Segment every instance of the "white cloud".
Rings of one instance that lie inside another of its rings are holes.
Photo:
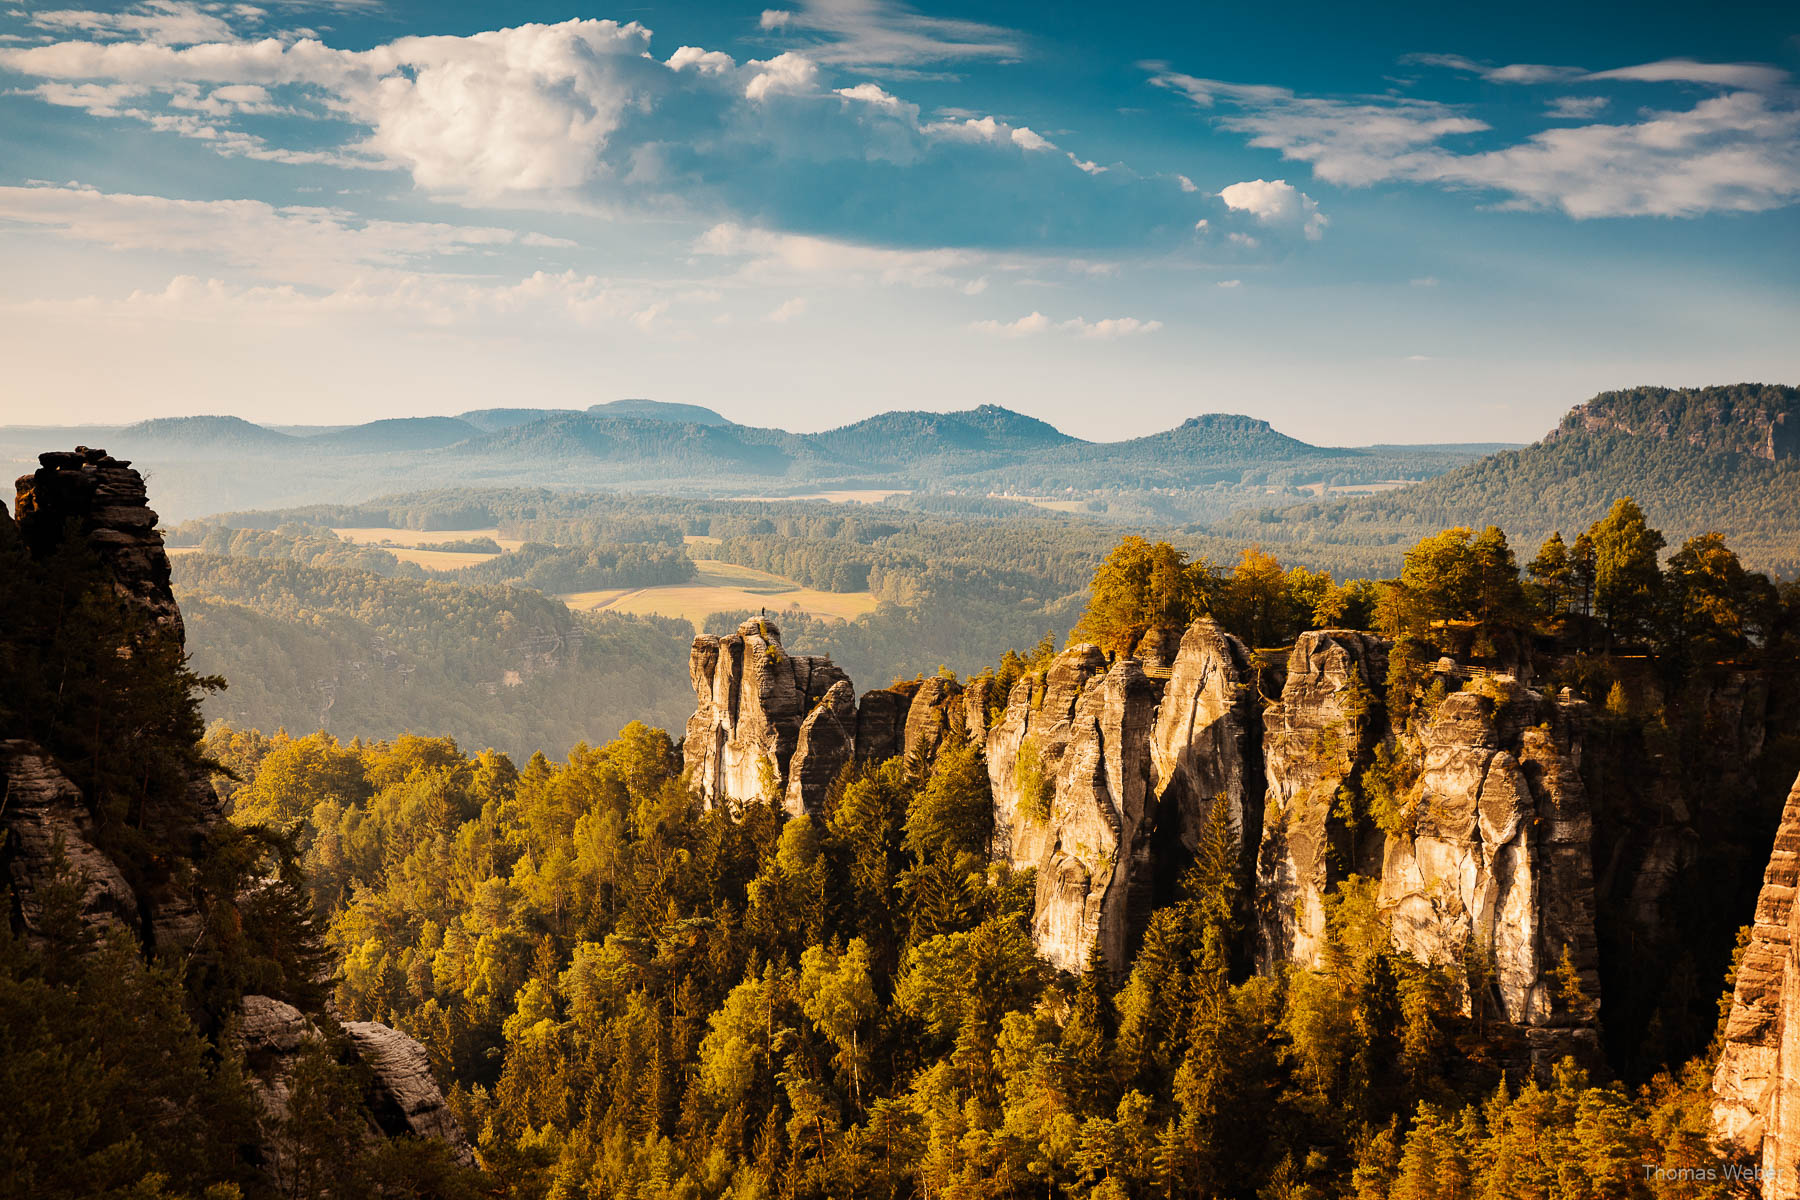
[[[24,228],[36,236],[46,234],[116,250],[200,256],[288,283],[336,287],[387,269],[410,268],[420,261],[445,255],[462,255],[510,246],[565,247],[567,242],[507,229],[439,223],[364,220],[340,209],[298,206],[277,207],[255,200],[197,201],[105,192],[77,186],[0,187],[0,221]]]
[[[61,32],[79,32],[90,36],[134,38],[161,45],[184,45],[235,40],[233,27],[218,14],[228,10],[225,4],[200,4],[171,0],[148,0],[119,12],[101,12],[89,10],[42,10],[31,14],[29,21],[38,27]],[[250,9],[250,14],[260,15],[260,10]]]
[[[745,87],[744,96],[753,101],[763,100],[776,94],[809,92],[817,90],[818,72],[817,64],[802,55],[785,53],[765,62],[752,62],[748,66],[756,72]]]
[[[710,228],[692,247],[697,255],[743,259],[740,276],[760,284],[826,279],[846,283],[866,282],[887,286],[952,289],[975,295],[987,287],[987,279],[976,271],[1008,269],[1007,259],[977,252],[951,249],[905,250],[858,245],[830,239],[747,228],[735,223],[723,223]]]
[[[1440,281],[1435,277],[1430,276],[1412,278],[1409,282],[1409,286],[1424,288],[1434,288],[1438,286]]]
[[[807,307],[807,301],[801,297],[793,297],[783,302],[767,314],[765,319],[770,322],[777,323],[785,323],[794,318],[803,314]]]
[[[884,204],[914,225],[969,225],[974,211],[909,199],[938,187],[869,169],[869,164],[912,167],[927,162],[985,188],[999,187],[1039,209],[1036,220],[986,218],[993,239],[1014,240],[1054,226],[1059,211],[1091,226],[1118,228],[1118,194],[1150,210],[1137,228],[1161,229],[1170,203],[1152,179],[1104,197],[995,172],[955,148],[975,145],[1029,159],[1057,147],[1031,128],[984,115],[921,122],[918,107],[870,81],[833,90],[823,81],[819,45],[741,64],[721,53],[684,45],[662,62],[649,55],[650,31],[635,23],[573,20],[454,36],[405,37],[364,50],[338,50],[312,38],[221,41],[182,46],[149,41],[70,41],[0,50],[0,67],[34,78],[40,99],[206,142],[223,154],[335,166],[405,170],[419,189],[447,199],[608,211],[629,208],[720,216],[747,210],[771,221],[770,198],[817,227],[820,210],[837,204],[836,221],[867,221],[871,204]],[[236,118],[277,112],[320,118],[313,130],[354,132],[338,144],[272,144],[267,125],[252,134]],[[1071,155],[1045,154],[1029,171],[1101,172],[1102,168]],[[901,19],[903,10],[856,1],[829,10],[841,17]],[[799,171],[828,173],[829,187],[793,186]]]
[[[1610,102],[1608,98],[1603,96],[1560,96],[1550,101],[1546,109],[1551,117],[1562,119],[1587,120],[1598,115],[1608,107]]]
[[[1299,230],[1307,240],[1319,240],[1329,222],[1314,200],[1283,180],[1268,180],[1258,179],[1233,184],[1223,189],[1218,195],[1230,209],[1248,212],[1265,226]]]
[[[1215,286],[1224,289],[1235,289],[1242,287],[1242,281],[1238,279],[1219,280]]]
[[[1452,54],[1416,54],[1407,56],[1401,61],[1416,64],[1443,68],[1477,75],[1489,82],[1527,85],[1553,82],[1581,77],[1586,73],[1580,67],[1533,64],[1517,64],[1495,65]]]
[[[1599,81],[1610,80],[1642,82],[1684,82],[1758,90],[1768,90],[1785,86],[1789,78],[1788,71],[1767,65],[1747,63],[1705,63],[1687,59],[1671,59],[1584,75],[1585,80]]]
[[[971,20],[927,16],[892,0],[805,0],[797,10],[763,10],[759,23],[761,30],[805,37],[806,54],[820,63],[871,68],[889,68],[888,74],[907,74],[922,66],[970,60],[1015,61],[1022,55],[1017,36],[1012,30]]]
[[[1094,339],[1108,339],[1153,333],[1163,328],[1162,322],[1155,320],[1146,321],[1131,317],[1108,318],[1090,322],[1078,316],[1057,323],[1037,310],[1010,322],[987,320],[972,323],[970,327],[973,331],[1009,338],[1029,337],[1050,332],[1061,332]]]
[[[1185,95],[1204,108],[1227,104],[1232,111],[1216,119],[1221,128],[1248,135],[1250,145],[1278,150],[1287,159],[1310,164],[1318,178],[1350,187],[1397,179],[1498,192],[1514,207],[1559,209],[1572,217],[1641,216],[1691,216],[1714,211],[1763,211],[1800,200],[1800,110],[1792,93],[1737,90],[1704,99],[1687,109],[1643,111],[1635,123],[1546,129],[1513,144],[1487,150],[1453,149],[1445,141],[1490,130],[1486,123],[1433,101],[1386,97],[1345,100],[1299,96],[1285,89],[1228,84],[1164,72],[1152,82]],[[1705,74],[1689,64],[1652,64],[1604,74],[1612,78],[1690,79]]]

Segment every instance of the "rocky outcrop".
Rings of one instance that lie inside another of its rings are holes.
[[[103,450],[78,447],[72,452],[51,452],[39,455],[40,469],[17,480],[15,516],[21,536],[34,555],[41,556],[66,539],[78,539],[96,552],[110,570],[119,594],[142,607],[152,625],[180,640],[185,636],[182,621],[172,593],[170,565],[157,527],[158,515],[149,508],[143,479],[128,461],[115,460]]]
[[[1396,946],[1424,961],[1456,967],[1458,976],[1487,994],[1465,997],[1465,1006],[1526,1029],[1528,1046],[1540,1068],[1566,1053],[1596,1055],[1594,1025],[1600,998],[1591,859],[1592,822],[1578,769],[1585,704],[1555,703],[1512,681],[1481,676],[1476,683],[1487,690],[1451,693],[1440,703],[1413,744],[1402,736],[1392,755],[1403,764],[1378,781],[1364,780],[1364,792],[1385,789],[1391,798],[1377,904],[1387,918]]]
[[[1282,696],[1264,712],[1264,762],[1267,786],[1255,885],[1258,968],[1270,971],[1284,961],[1317,967],[1324,944],[1326,896],[1349,874],[1373,875],[1379,871],[1379,845],[1361,837],[1337,802],[1339,792],[1364,763],[1386,725],[1378,700],[1386,673],[1387,644],[1364,632],[1328,630],[1303,633],[1291,653]]]
[[[1108,669],[1104,653],[1096,646],[1082,642],[1060,653],[1041,676],[1028,675],[1013,685],[1006,708],[985,742],[986,758],[994,805],[993,856],[1022,869],[1036,866],[1044,860],[1055,838],[1050,819],[1065,752],[1074,733],[1077,709],[1085,688]]]
[[[210,924],[233,922],[238,896],[205,893],[197,882],[224,815],[205,770],[192,751],[171,737],[144,740],[144,753],[164,755],[133,798],[128,845],[153,847],[133,856],[102,836],[95,796],[85,796],[50,749],[26,738],[0,739],[0,847],[13,927],[29,941],[47,941],[53,924],[72,917],[94,933],[116,930],[137,940],[142,953],[181,971],[206,940]],[[109,589],[123,601],[127,619],[116,654],[157,671],[165,651],[181,648],[186,632],[171,591],[168,559],[139,473],[99,449],[40,454],[41,469],[17,481],[16,524],[0,505],[0,541],[27,572],[71,550],[64,566],[87,577],[58,574],[61,587],[76,579],[96,593]],[[371,1072],[371,1113],[404,1113],[404,1125],[383,1130],[445,1138],[465,1163],[473,1161],[415,1044],[379,1025],[360,1056]],[[291,1006],[264,996],[249,996],[235,1023],[256,1092],[276,1118],[286,1112],[287,1080],[279,1068],[317,1034],[317,1024]],[[280,1148],[261,1147],[272,1171],[279,1172]],[[205,1020],[225,1022],[224,1015],[213,1011]],[[160,689],[160,681],[129,685]]]
[[[372,1117],[380,1132],[390,1136],[412,1136],[439,1140],[448,1145],[463,1166],[474,1165],[469,1146],[433,1075],[423,1046],[409,1035],[377,1022],[346,1022],[343,1027],[360,1061],[371,1073],[371,1086],[366,1098]]]
[[[1242,643],[1209,618],[1201,618],[1186,631],[1168,664],[1169,673],[1151,741],[1158,823],[1171,826],[1184,849],[1191,854],[1199,845],[1214,803],[1223,800],[1246,867],[1252,866],[1262,822],[1262,793],[1256,699],[1252,687],[1248,653]]]
[[[834,683],[802,722],[788,776],[784,807],[790,816],[821,815],[826,793],[838,773],[855,757],[856,709],[853,687],[847,679]]]
[[[345,1022],[340,1050],[366,1070],[368,1083],[363,1097],[369,1113],[368,1138],[414,1136],[442,1141],[462,1166],[473,1166],[473,1153],[430,1070],[424,1047],[408,1035],[377,1022]],[[245,995],[234,1033],[247,1070],[247,1079],[273,1131],[263,1148],[267,1168],[279,1179],[288,1171],[293,1157],[279,1129],[289,1114],[298,1058],[310,1047],[332,1048],[320,1026],[292,1005],[269,996]]]
[[[1800,1188],[1800,1019],[1800,964],[1795,958],[1800,942],[1800,913],[1793,902],[1800,879],[1800,783],[1798,779],[1786,802],[1758,900],[1750,940],[1740,960],[1721,1053],[1712,1082],[1714,1127],[1722,1142],[1762,1165],[1766,1195],[1793,1197]],[[1771,1183],[1784,1190],[1769,1192]]]
[[[1154,881],[1151,737],[1158,693],[1135,659],[1121,659],[1109,667],[1099,647],[1081,643],[1059,654],[1042,676],[1028,676],[1014,686],[1007,706],[986,741],[988,773],[995,801],[994,857],[1037,872],[1032,934],[1041,952],[1051,963],[1070,971],[1082,971],[1096,945],[1111,970],[1122,974],[1147,915]]]
[[[905,731],[910,699],[902,693],[889,689],[878,689],[864,693],[857,707],[855,739],[858,757],[868,762],[881,762],[904,753]]]
[[[823,656],[793,656],[782,648],[779,629],[767,619],[751,619],[729,637],[697,636],[690,654],[690,675],[699,703],[685,730],[684,757],[694,787],[708,806],[785,798],[788,772],[805,718],[835,683],[848,682],[843,672]]]
[[[937,749],[953,726],[963,728],[961,695],[962,689],[957,680],[934,676],[923,680],[912,698],[905,724],[903,754],[909,762],[928,764],[935,756]]]
[[[10,888],[13,921],[29,941],[43,938],[58,886],[71,889],[75,918],[95,933],[111,929],[134,934],[139,920],[137,897],[112,860],[94,845],[94,822],[79,790],[36,744],[21,740],[0,741],[0,842],[0,856]]]
[[[1068,971],[1082,971],[1095,947],[1112,973],[1123,976],[1150,910],[1153,883],[1150,733],[1156,710],[1156,691],[1135,659],[1122,659],[1083,689],[1069,725],[1069,734],[1054,777],[1043,856],[1037,865],[1033,936],[1041,954],[1054,965]]]

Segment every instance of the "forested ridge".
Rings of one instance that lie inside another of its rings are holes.
[[[1800,457],[1800,389],[1777,385],[1744,384],[1694,389],[1641,388],[1603,394],[1574,410],[1545,440],[1523,449],[1506,450],[1418,485],[1380,495],[1246,515],[1220,525],[1217,532],[1330,546],[1405,546],[1432,529],[1459,523],[1496,523],[1529,540],[1598,519],[1618,494],[1638,495],[1653,521],[1680,539],[1713,529],[1726,531],[1747,561],[1762,569],[1791,573],[1800,568]]]

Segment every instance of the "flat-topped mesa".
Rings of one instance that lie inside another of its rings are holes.
[[[1800,1018],[1800,966],[1795,953],[1800,944],[1800,910],[1793,902],[1800,879],[1800,779],[1796,782],[1786,801],[1754,915],[1751,938],[1740,960],[1722,1049],[1712,1082],[1714,1132],[1731,1150],[1748,1155],[1762,1166],[1767,1194],[1791,1199],[1800,1187]]]
[[[1380,846],[1358,838],[1337,803],[1338,792],[1365,763],[1387,725],[1378,700],[1387,671],[1387,643],[1374,636],[1356,631],[1326,630],[1303,633],[1291,653],[1282,696],[1264,711],[1263,755],[1267,784],[1255,889],[1257,959],[1259,971],[1270,972],[1283,961],[1318,967],[1325,945],[1325,898],[1350,874],[1374,875],[1380,867]]]
[[[148,507],[144,482],[128,461],[115,460],[103,450],[77,446],[76,450],[40,453],[40,469],[17,480],[15,514],[20,535],[35,557],[42,557],[70,538],[84,541],[109,567],[119,595],[143,607],[154,625],[181,641],[186,633],[172,593],[170,564],[157,525],[158,515]]]
[[[782,647],[778,626],[765,618],[745,621],[732,636],[696,636],[690,655],[690,673],[698,704],[685,729],[684,756],[694,786],[707,805],[785,800],[790,763],[799,744],[801,727],[812,710],[838,682],[849,683],[846,675],[825,656],[788,655]]]

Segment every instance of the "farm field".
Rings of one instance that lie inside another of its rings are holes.
[[[516,539],[501,538],[496,528],[469,530],[417,530],[388,527],[334,528],[337,535],[350,543],[380,545],[401,561],[413,563],[433,571],[446,571],[481,563],[498,556],[490,553],[466,553],[418,549],[419,546],[473,540],[485,537],[494,539],[506,552],[518,549],[522,542]]]
[[[341,538],[354,543],[381,545],[386,548],[407,547],[491,538],[507,551],[517,550],[523,543],[519,540],[501,537],[497,528],[462,530],[418,530],[389,527],[371,527],[351,528],[345,527],[332,530]]]
[[[755,569],[714,560],[696,559],[697,578],[682,584],[633,589],[610,589],[569,594],[559,597],[573,609],[677,617],[688,620],[698,632],[705,618],[713,612],[766,608],[775,613],[795,608],[812,614],[847,620],[872,612],[878,603],[871,593],[835,593],[802,587],[787,579]]]

